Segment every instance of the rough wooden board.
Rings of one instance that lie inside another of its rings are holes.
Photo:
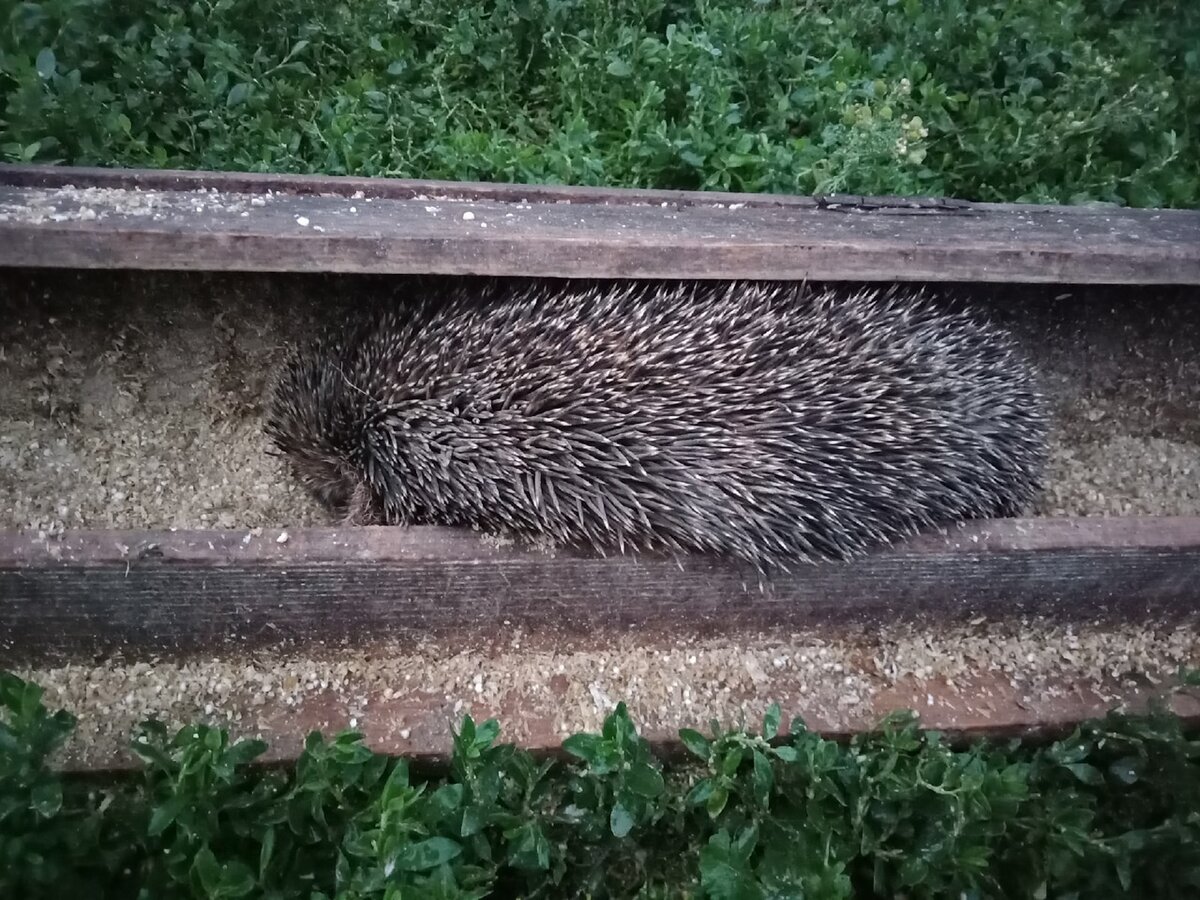
[[[425,200],[440,199],[552,203],[593,203],[619,205],[669,204],[675,206],[729,204],[749,206],[814,208],[820,205],[843,206],[864,201],[871,207],[883,205],[897,209],[951,209],[970,205],[959,201],[936,198],[865,198],[839,194],[820,198],[801,195],[753,194],[712,191],[652,190],[477,182],[264,173],[48,166],[0,164],[0,184],[36,188],[91,187],[164,191],[210,191],[259,194],[268,192],[302,195],[360,196],[381,199]]]
[[[483,634],[501,623],[578,635],[603,626],[721,631],[732,627],[791,626],[932,617],[936,622],[976,615],[1051,614],[1069,619],[1111,615],[1127,619],[1193,611],[1200,603],[1200,518],[1129,519],[998,519],[925,536],[849,564],[804,567],[761,586],[755,576],[703,558],[612,557],[524,549],[449,528],[310,529],[255,534],[238,531],[71,532],[55,537],[0,532],[0,652],[9,657],[198,651],[233,643],[246,647],[319,641],[336,645],[378,635]]]
[[[140,181],[127,173],[108,177],[79,172],[71,187],[18,187],[57,179],[9,169],[0,183],[0,266],[164,269],[611,278],[685,278],[885,281],[1200,284],[1200,211],[955,204],[950,201],[854,198],[752,198],[747,196],[520,188],[516,186],[440,186],[367,182],[360,199],[344,185],[318,192],[331,178],[268,193],[278,179],[223,175],[209,178],[241,190],[149,190],[94,185]],[[158,174],[139,178],[142,184],[189,183],[187,178]]]

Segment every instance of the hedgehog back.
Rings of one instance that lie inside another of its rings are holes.
[[[341,338],[297,358],[282,381],[267,430],[293,459],[334,460],[346,494],[357,498],[356,522],[453,525],[599,549],[691,551],[732,557],[765,569],[824,559],[843,560],[928,527],[970,519],[1018,514],[1037,495],[1045,452],[1044,410],[1032,373],[1004,333],[965,314],[945,313],[920,296],[903,292],[817,293],[794,284],[637,284],[464,288],[388,306]]]

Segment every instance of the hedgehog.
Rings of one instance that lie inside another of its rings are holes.
[[[1036,374],[1007,333],[971,313],[941,309],[919,289],[832,290],[791,283],[743,282],[493,283],[452,283],[395,296],[297,351],[285,362],[268,405],[265,430],[276,453],[332,514],[348,525],[442,525],[607,553],[697,554],[750,565],[762,575],[826,561],[844,562],[930,529],[977,519],[1020,516],[1040,493],[1048,424]]]

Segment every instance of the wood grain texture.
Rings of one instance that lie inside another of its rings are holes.
[[[236,172],[48,166],[0,164],[0,185],[49,189],[87,186],[148,191],[210,191],[259,194],[271,192],[299,195],[363,196],[379,199],[427,200],[431,198],[524,202],[626,205],[666,204],[679,206],[725,204],[739,204],[756,207],[781,207],[814,208],[825,205],[838,206],[866,200],[869,206],[940,209],[965,208],[971,204],[940,198],[895,197],[864,198],[853,195],[830,195],[822,197],[788,194],[752,194],[716,191],[634,189],[408,179]]]
[[[352,643],[379,637],[486,634],[500,625],[582,635],[596,629],[633,627],[712,634],[739,627],[811,626],[816,624],[1040,614],[1084,620],[1190,614],[1200,606],[1200,518],[1131,519],[994,520],[925,536],[849,564],[810,565],[762,586],[752,575],[703,558],[612,557],[570,552],[547,553],[508,546],[453,529],[421,528],[310,529],[255,535],[240,531],[72,532],[53,538],[11,532],[0,534],[0,654],[10,659],[115,653],[197,652],[231,644],[248,647],[312,643]]]
[[[224,174],[144,173],[9,168],[0,171],[0,265],[30,267],[616,278],[656,278],[1156,284],[1200,284],[1200,212],[957,203],[929,198],[816,198],[482,185]]]

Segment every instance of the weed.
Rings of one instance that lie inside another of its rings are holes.
[[[44,0],[9,3],[0,30],[0,151],[8,161],[344,174],[549,183],[786,192],[930,193],[980,200],[1084,202],[1183,207],[1200,205],[1200,5],[1176,0],[849,0],[834,4],[797,0],[707,0],[694,4],[665,0],[356,0],[355,4],[307,0],[139,0]]]
[[[37,687],[6,674],[0,677],[0,889],[4,896],[59,897],[74,891],[113,897],[279,898],[694,897],[734,900],[780,897],[1185,897],[1200,889],[1200,744],[1164,709],[1137,717],[1114,712],[1055,743],[983,743],[954,748],[906,713],[887,718],[878,730],[841,744],[811,733],[798,718],[783,730],[777,705],[767,711],[760,734],[714,727],[709,737],[687,729],[680,736],[690,758],[665,764],[653,754],[621,704],[607,717],[600,734],[575,734],[564,743],[567,761],[540,761],[514,746],[498,744],[499,725],[465,718],[455,736],[449,769],[431,780],[414,779],[408,761],[375,755],[356,733],[309,737],[299,761],[287,769],[252,766],[267,747],[260,741],[233,740],[220,729],[190,725],[172,734],[154,722],[141,726],[131,743],[143,764],[140,776],[103,783],[54,773],[48,761],[75,726],[68,714],[47,712]]]

